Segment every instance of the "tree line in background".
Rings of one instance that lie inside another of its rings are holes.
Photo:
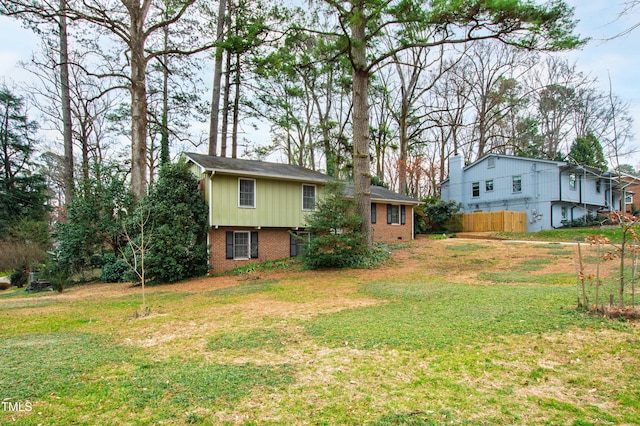
[[[41,35],[42,47],[24,67],[36,77],[36,83],[20,88],[21,97],[5,87],[4,92],[38,108],[43,128],[53,130],[57,141],[36,147],[32,134],[22,176],[41,180],[50,192],[34,192],[55,200],[49,204],[70,224],[84,220],[74,202],[125,207],[142,202],[174,152],[206,145],[210,155],[266,157],[278,152],[289,163],[302,165],[354,183],[358,215],[368,217],[371,178],[388,183],[392,189],[417,197],[436,196],[438,182],[445,179],[447,158],[458,151],[470,162],[490,152],[546,158],[568,158],[582,163],[585,151],[598,152],[597,165],[605,168],[607,157],[617,167],[632,135],[628,106],[614,95],[598,89],[595,80],[551,52],[578,47],[585,41],[573,34],[572,10],[561,2],[539,5],[517,0],[494,2],[467,0],[461,2],[368,0],[291,2],[220,0],[216,3],[195,1],[76,0],[5,0],[0,6],[0,13],[14,17]],[[107,235],[101,244],[117,256],[124,243],[118,225],[108,224],[96,234]],[[269,125],[270,144],[246,140],[245,130],[260,123]],[[210,101],[201,76],[212,67],[212,93]],[[87,261],[87,245],[75,260]],[[125,188],[132,190],[132,199],[124,200]],[[198,129],[208,121],[209,129],[198,134]]]

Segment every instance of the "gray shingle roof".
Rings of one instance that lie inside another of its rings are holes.
[[[251,176],[256,177],[264,177],[287,180],[324,183],[332,180],[329,176],[300,166],[267,162],[254,160],[238,159],[206,155],[195,153],[183,153],[185,157],[201,167],[202,169],[216,173]]]
[[[199,166],[204,170],[214,173],[260,177],[307,182],[328,183],[333,179],[329,176],[300,166],[252,160],[228,158],[195,153],[182,153],[185,157]],[[383,187],[371,186],[371,201],[418,205],[419,201],[405,195],[399,194]],[[353,198],[353,184],[346,184],[345,189],[345,195]]]
[[[418,205],[420,201],[405,195],[400,194],[380,186],[375,186],[371,185],[371,197],[372,201],[405,204],[409,204]],[[353,197],[354,192],[354,188],[353,184],[347,184],[345,187],[345,195],[349,197]]]

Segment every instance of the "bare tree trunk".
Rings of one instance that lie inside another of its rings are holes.
[[[235,72],[234,81],[235,89],[233,108],[233,120],[232,143],[232,158],[237,158],[238,139],[239,117],[240,93],[240,82],[241,84],[240,76],[241,68],[240,53],[236,53],[236,60]]]
[[[170,163],[169,144],[168,113],[168,91],[169,69],[169,55],[165,54],[161,56],[163,57],[162,71],[163,75],[163,81],[162,92],[163,90],[161,125],[160,134],[161,132],[160,153],[160,164],[163,165]],[[168,27],[163,27],[164,45],[164,50],[168,49],[169,39],[169,31]]]
[[[60,0],[59,4],[61,13],[59,17],[59,39],[60,47],[59,56],[61,101],[62,107],[63,134],[64,148],[64,189],[65,203],[72,203],[74,194],[74,170],[72,129],[69,78],[68,40],[66,10],[67,5],[65,0]]]
[[[219,113],[222,70],[222,63],[223,49],[221,45],[224,37],[224,23],[227,0],[219,0],[218,20],[216,34],[216,44],[213,84],[212,105],[210,115],[209,155],[217,155],[217,148]]]
[[[362,9],[362,5],[358,3],[353,6],[353,17],[351,25],[351,33],[353,42],[351,49],[353,72],[353,133],[354,195],[356,206],[356,210],[362,219],[361,229],[366,238],[369,245],[373,245],[373,239],[371,223],[371,193],[370,189],[371,181],[370,165],[368,93],[369,73],[366,64],[366,42],[365,37],[366,21],[362,15],[366,12]]]
[[[146,140],[148,119],[147,114],[146,83],[146,60],[144,48],[145,38],[143,26],[146,10],[140,9],[137,4],[130,8],[131,23],[130,28],[131,69],[132,131],[131,135],[132,141],[132,154],[131,173],[132,191],[139,200],[146,194],[147,184],[147,147]]]
[[[230,94],[231,86],[230,88],[231,72],[231,55],[227,51],[226,58],[226,63],[225,82],[223,98],[223,109],[222,113],[223,119],[220,138],[221,142],[221,148],[220,157],[227,157],[227,142],[228,136],[229,114],[230,107],[229,103],[230,99]]]

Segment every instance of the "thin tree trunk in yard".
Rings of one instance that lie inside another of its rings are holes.
[[[208,151],[209,155],[217,155],[217,147],[219,115],[220,97],[222,70],[222,64],[223,48],[219,45],[222,43],[224,35],[224,22],[227,0],[219,0],[218,20],[216,34],[216,45],[213,83],[212,105],[210,115],[210,120],[209,149]]]
[[[60,0],[59,5],[61,13],[59,19],[59,56],[61,101],[62,111],[64,151],[64,189],[65,203],[71,203],[74,195],[74,171],[73,148],[70,95],[69,80],[69,70],[67,22],[65,12],[67,5],[65,0]]]
[[[357,2],[353,7],[353,16],[351,26],[351,31],[353,43],[351,49],[353,72],[353,133],[354,195],[357,213],[363,218],[361,229],[371,247],[373,239],[371,224],[371,193],[370,188],[371,182],[370,163],[369,130],[368,88],[369,72],[366,65],[366,42],[365,38],[366,24],[361,3]]]

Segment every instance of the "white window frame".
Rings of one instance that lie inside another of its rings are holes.
[[[241,208],[256,208],[256,198],[257,186],[256,181],[255,179],[245,178],[238,178],[238,207]],[[243,181],[252,181],[253,183],[253,196],[252,205],[243,205],[241,202],[241,182]]]
[[[477,182],[473,182],[472,185],[472,198],[476,198],[480,196],[480,183],[479,181]]]
[[[516,175],[512,176],[512,193],[522,193],[522,176],[520,175]],[[516,181],[519,182],[519,188],[517,191],[516,188]]]
[[[316,207],[317,193],[317,189],[316,185],[308,184],[303,184],[302,187],[302,210],[305,211],[315,211]],[[305,187],[309,187],[313,188],[313,208],[305,208]]]
[[[493,192],[494,188],[494,183],[493,179],[490,179],[485,181],[485,192]]]
[[[251,231],[234,231],[233,236],[233,250],[234,260],[247,260],[251,259]],[[246,256],[241,256],[237,255],[237,251],[236,236],[240,234],[246,235],[247,243]]]

